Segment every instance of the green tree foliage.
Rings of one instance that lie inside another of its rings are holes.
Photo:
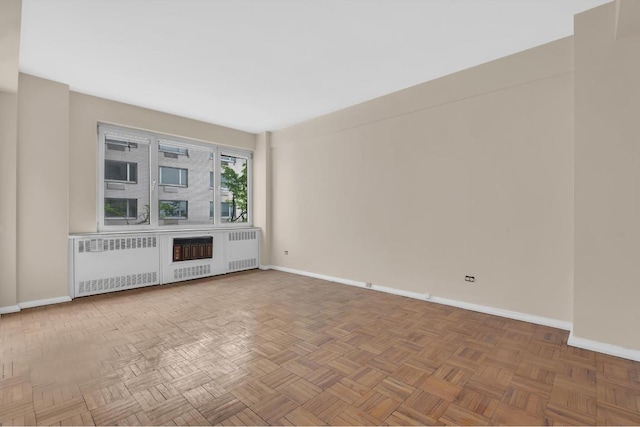
[[[107,217],[121,217],[126,219],[126,203],[120,202],[109,202],[105,201],[104,210],[105,208],[105,213]]]
[[[228,190],[231,194],[231,198],[226,201],[231,204],[232,208],[232,216],[227,220],[230,222],[243,222],[247,221],[248,204],[247,203],[247,163],[245,163],[240,174],[239,174],[233,169],[226,165],[223,165],[222,180],[222,186]]]
[[[127,225],[129,225],[129,221],[127,209],[127,200],[111,200],[109,201],[105,201],[104,209],[105,211],[105,216],[113,218],[122,218]]]
[[[173,217],[177,216],[178,211],[178,207],[177,204],[173,203],[160,202],[159,207],[159,211],[160,219],[164,219],[168,217]]]
[[[130,225],[129,219],[127,216],[127,206],[126,201],[121,201],[113,202],[105,201],[104,209],[106,217],[117,218],[121,218],[128,225]],[[143,212],[139,215],[135,224],[147,224],[149,221],[149,211],[150,213],[149,205],[144,205]]]

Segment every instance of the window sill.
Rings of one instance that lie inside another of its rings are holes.
[[[111,183],[130,184],[136,184],[139,182],[135,181],[127,181],[121,180],[105,179],[104,182],[107,183]]]
[[[248,229],[256,229],[258,228],[247,224],[238,224],[230,223],[226,226],[215,225],[203,226],[186,225],[180,226],[162,226],[159,228],[148,228],[148,226],[141,228],[135,228],[135,226],[107,226],[107,229],[101,229],[96,232],[80,233],[70,233],[70,236],[97,236],[111,234],[120,234],[124,235],[133,233],[138,234],[154,234],[194,232],[222,232],[231,230]],[[134,227],[134,229],[129,228]]]

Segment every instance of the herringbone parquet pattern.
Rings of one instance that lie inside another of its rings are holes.
[[[193,282],[79,299],[72,302],[5,315],[0,320],[0,420],[1,424],[254,425],[297,425],[532,424],[640,424],[640,364],[566,346],[566,331],[273,271],[254,271]]]

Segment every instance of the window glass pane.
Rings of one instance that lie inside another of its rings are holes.
[[[137,211],[137,199],[125,199],[109,198],[105,198],[105,217],[112,218],[119,218],[133,220],[131,219],[136,219]]]
[[[159,200],[159,207],[160,219],[188,219],[188,201],[163,200]]]
[[[128,181],[137,182],[137,164],[135,163],[128,163],[128,168],[129,168],[128,172],[129,174]]]
[[[228,222],[229,218],[231,217],[232,213],[231,211],[232,207],[231,203],[227,202],[221,202],[221,217],[223,221]]]
[[[127,162],[120,162],[111,160],[105,160],[105,179],[112,180],[127,181]]]
[[[238,157],[227,155],[220,155],[220,187],[221,217],[223,222],[239,223],[248,221],[248,201],[247,172],[248,160],[243,157]]]
[[[180,168],[166,167],[161,166],[159,169],[159,179],[160,185],[166,185],[187,186],[188,184],[187,178],[188,174],[188,170]]]
[[[137,163],[124,162],[111,160],[105,160],[105,180],[124,181],[133,182],[137,182]]]
[[[159,152],[167,154],[171,154],[182,155],[188,156],[189,152],[187,148],[160,143],[159,146]],[[170,157],[172,156],[167,156]]]
[[[158,175],[160,185],[158,189],[159,209],[159,226],[184,225],[202,225],[213,224],[214,218],[210,215],[214,194],[213,190],[210,186],[210,173],[213,168],[213,150],[197,146],[185,146],[162,141],[158,149]],[[173,156],[164,156],[168,153],[177,155]]]
[[[111,226],[133,226],[150,224],[150,214],[149,145],[140,141],[140,137],[136,142],[134,137],[130,138],[126,136],[106,135],[104,153],[105,157],[104,172],[104,225]]]

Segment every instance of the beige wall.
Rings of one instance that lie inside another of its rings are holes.
[[[21,11],[21,0],[8,0],[0,2],[0,201],[0,268],[0,308],[14,306],[17,302],[16,255],[17,227],[17,211],[16,207],[17,193],[17,108],[18,72],[20,37]]]
[[[18,204],[0,203],[0,306],[67,295],[67,233],[96,231],[96,127],[99,121],[254,150],[254,220],[262,228],[262,263],[302,270],[572,322],[576,337],[640,350],[637,309],[640,293],[635,277],[640,253],[640,125],[637,117],[640,98],[640,9],[636,0],[619,0],[576,16],[574,36],[354,106],[277,132],[256,135],[73,92],[66,85],[21,74],[18,82],[19,0],[0,1],[0,30],[4,36],[0,46],[0,197]],[[464,283],[464,275],[476,275],[476,284]]]
[[[568,321],[572,320],[573,136],[572,113],[572,39],[568,38],[424,84],[273,133],[273,239],[271,262],[275,265],[405,290]],[[476,284],[465,283],[464,275],[476,275]]]
[[[253,215],[254,225],[261,228],[260,255],[260,265],[265,266],[270,265],[271,233],[271,132],[264,132],[256,136],[256,146],[253,158]]]
[[[17,178],[17,94],[0,91],[0,199],[3,203],[0,203],[0,307],[14,306],[17,302],[16,261],[16,241],[17,237],[16,230],[16,224],[17,215],[16,204],[17,190],[16,186]]]
[[[67,247],[69,213],[68,196],[69,168],[69,106],[68,86],[20,73],[18,97],[18,150],[17,173],[18,177],[17,194],[18,205],[17,240],[18,303],[68,295],[67,286],[67,269],[68,264]]]
[[[639,317],[640,285],[638,281],[638,268],[640,259],[640,27],[630,25],[640,17],[637,13],[631,16],[616,16],[616,4],[610,3],[576,16],[575,25],[575,297],[574,335],[579,337],[640,350]],[[623,1],[618,7],[620,14],[629,10]],[[624,31],[616,31],[616,22],[624,23]]]
[[[2,0],[0,3],[0,91],[5,92],[16,93],[18,86],[18,76],[20,39],[22,0]]]
[[[12,111],[10,95],[0,94],[1,127],[3,142],[13,135],[15,152],[16,128],[5,125],[12,120],[17,122],[17,153],[11,154],[11,145],[2,144],[2,163],[10,166],[1,170],[3,179],[2,194],[9,200],[17,195],[17,213],[10,210],[11,203],[2,204],[3,213],[0,223],[3,235],[2,252],[3,266],[17,265],[17,279],[11,279],[12,269],[2,269],[3,288],[0,292],[0,308],[18,303],[54,298],[68,295],[67,240],[69,232],[96,232],[97,154],[97,123],[102,122],[144,129],[235,147],[252,150],[256,149],[256,135],[77,93],[70,91],[67,85],[20,73],[17,98],[14,94]],[[17,223],[17,238],[11,240],[11,222]],[[15,177],[11,186],[11,173],[17,174],[17,185]],[[257,164],[258,169],[266,170],[266,164]],[[7,286],[12,281],[18,285]],[[17,254],[12,261],[12,253]]]
[[[193,120],[79,93],[70,92],[70,173],[69,192],[70,216],[69,227],[71,233],[97,232],[96,202],[97,198],[97,126],[98,122],[109,123],[194,139],[202,141],[251,150],[255,149],[257,135],[233,129]]]

